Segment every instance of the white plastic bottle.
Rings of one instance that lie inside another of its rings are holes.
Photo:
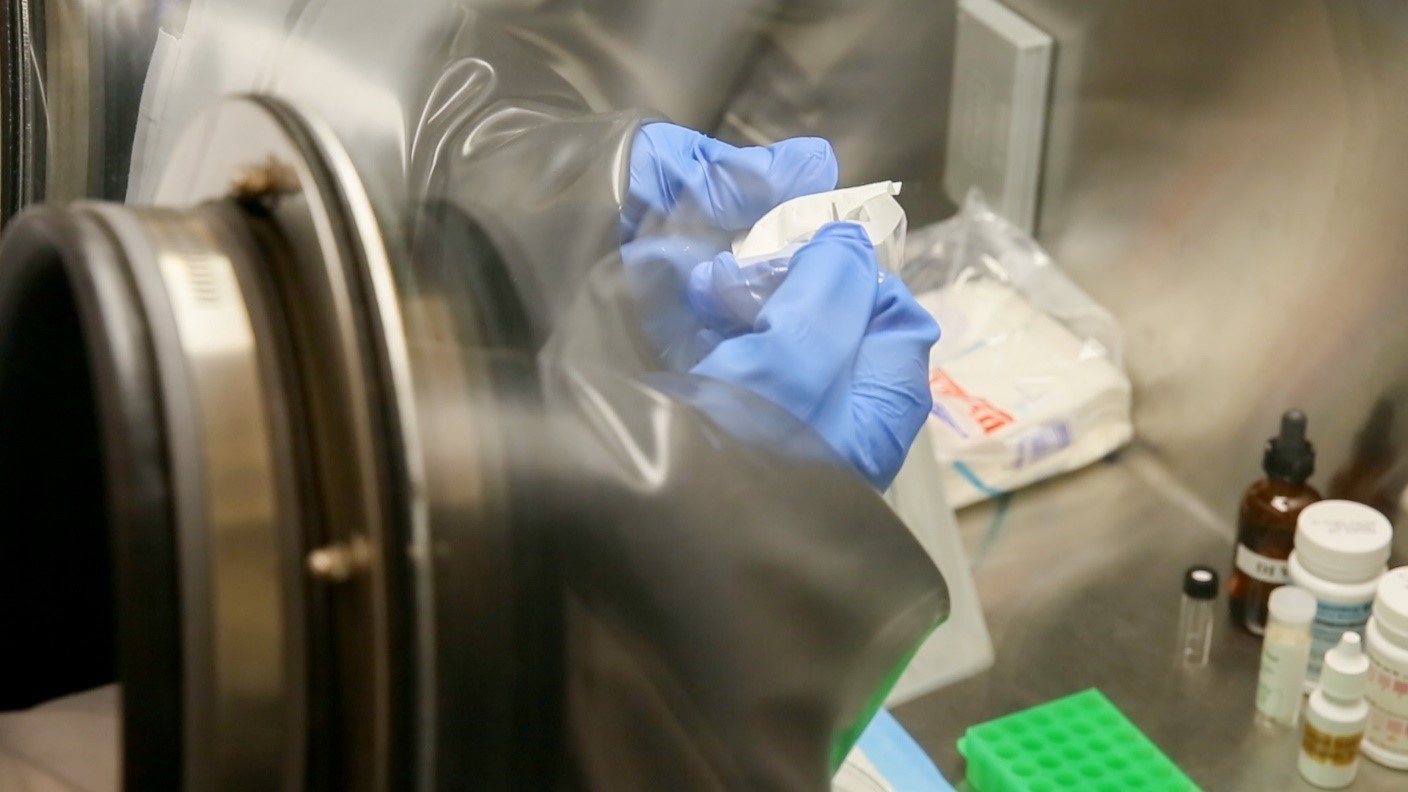
[[[1256,696],[1256,723],[1265,728],[1292,727],[1297,723],[1302,705],[1303,687],[1311,645],[1310,626],[1316,614],[1316,599],[1307,590],[1294,586],[1282,586],[1272,591],[1268,604],[1268,618],[1264,638]]]
[[[1408,770],[1408,567],[1400,567],[1387,574],[1381,579],[1374,605],[1374,615],[1369,622],[1366,632],[1367,652],[1371,667],[1367,697],[1370,708],[1370,718],[1362,749],[1365,755],[1377,763],[1399,770]]]
[[[1355,632],[1345,632],[1338,645],[1324,655],[1324,666],[1319,685],[1309,699],[1298,762],[1299,773],[1308,783],[1321,788],[1337,789],[1350,785],[1357,775],[1360,745],[1369,716],[1369,706],[1365,699],[1370,663],[1362,648],[1360,635]]]
[[[1312,644],[1305,689],[1311,691],[1319,675],[1322,657],[1348,629],[1362,636],[1371,613],[1379,578],[1386,572],[1393,527],[1382,514],[1368,506],[1345,500],[1323,500],[1305,507],[1298,517],[1293,551],[1288,562],[1290,582],[1310,591],[1317,599],[1317,616],[1311,628]]]

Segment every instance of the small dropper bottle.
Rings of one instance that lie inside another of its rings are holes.
[[[1237,538],[1232,569],[1228,583],[1228,600],[1233,625],[1258,636],[1264,633],[1269,595],[1274,589],[1289,581],[1288,558],[1293,548],[1298,515],[1304,507],[1322,498],[1307,482],[1314,470],[1315,450],[1307,438],[1307,416],[1299,410],[1290,410],[1282,416],[1279,434],[1268,441],[1263,458],[1265,478],[1252,484],[1245,492],[1239,509]]]
[[[1369,715],[1369,708],[1364,696],[1368,683],[1369,661],[1362,648],[1362,638],[1353,631],[1344,633],[1338,645],[1326,653],[1318,687],[1311,695],[1307,708],[1298,766],[1301,776],[1312,785],[1328,789],[1338,789],[1352,784],[1357,774],[1359,759],[1359,747]]]
[[[1179,628],[1179,655],[1182,665],[1189,667],[1199,667],[1207,665],[1211,646],[1214,617],[1214,605],[1218,592],[1218,577],[1216,571],[1206,566],[1195,566],[1188,569],[1184,576]]]
[[[1312,645],[1311,626],[1317,612],[1317,600],[1308,590],[1295,586],[1284,586],[1272,591],[1269,600],[1269,615],[1263,644],[1256,696],[1256,725],[1271,729],[1292,727],[1298,722],[1303,696],[1303,686]]]

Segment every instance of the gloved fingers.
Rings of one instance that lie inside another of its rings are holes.
[[[724,337],[732,337],[749,331],[754,327],[766,295],[771,294],[784,278],[781,272],[765,275],[752,268],[745,271],[731,252],[726,251],[708,261],[696,265],[691,271],[686,290],[687,301],[692,311],[704,325]]]
[[[923,426],[932,408],[932,395],[929,382],[929,355],[940,334],[938,323],[922,308],[899,278],[890,277],[879,285],[875,311],[858,351],[851,389],[851,419],[858,437],[869,438],[850,461],[878,488],[885,489],[899,471],[908,449]]]
[[[687,286],[691,272],[698,263],[702,245],[696,240],[684,237],[647,237],[630,242],[621,247],[624,286],[629,292],[639,313],[643,331],[667,369],[679,372],[686,371],[702,358],[694,339],[704,326],[686,302]]]
[[[874,309],[867,327],[866,343],[879,343],[879,336],[900,336],[924,351],[923,358],[927,364],[929,350],[939,340],[941,333],[940,326],[930,313],[919,303],[902,279],[893,275],[888,275],[879,281],[876,291]]]
[[[835,189],[840,170],[829,142],[819,138],[793,138],[764,147],[735,147],[692,130],[667,123],[650,123],[638,129],[632,146],[628,192],[622,214],[623,238],[634,238],[649,215],[667,215],[671,225],[699,225],[737,232],[747,229],[775,206],[794,197]]]
[[[781,406],[804,421],[813,416],[832,385],[850,373],[874,308],[878,273],[875,251],[864,230],[854,223],[833,223],[820,230],[792,259],[787,277],[763,306],[751,333],[725,340],[694,369],[694,373],[738,384]]]
[[[633,240],[620,247],[624,272],[637,294],[652,294],[660,297],[669,296],[674,304],[682,304],[693,270],[702,261],[706,261],[714,255],[714,249],[701,240],[687,236],[651,237]]]

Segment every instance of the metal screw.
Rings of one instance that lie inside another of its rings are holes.
[[[299,188],[298,176],[293,168],[280,162],[272,156],[265,163],[245,166],[236,171],[231,181],[231,193],[234,198],[243,202],[254,202],[296,192]]]
[[[359,572],[367,568],[371,559],[370,548],[365,540],[359,537],[347,543],[336,543],[311,551],[307,558],[307,567],[314,577],[325,582],[340,583],[349,580]]]

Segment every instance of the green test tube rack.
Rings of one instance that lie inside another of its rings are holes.
[[[972,792],[1200,792],[1199,788],[1098,690],[1091,689],[969,728],[957,746],[967,762],[967,782]]]

